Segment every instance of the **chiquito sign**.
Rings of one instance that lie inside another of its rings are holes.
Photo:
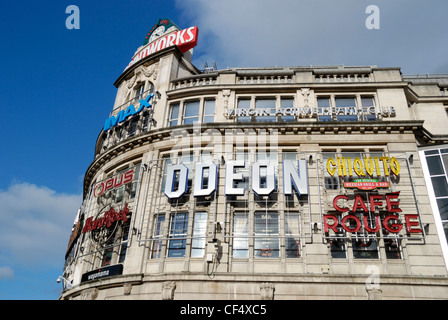
[[[423,234],[420,224],[419,214],[403,214],[399,202],[400,192],[393,192],[384,194],[363,192],[350,195],[343,194],[335,196],[332,203],[334,209],[332,213],[323,215],[323,229],[326,235],[335,234],[339,234],[343,230],[349,233],[355,233],[364,231],[371,234],[377,234],[382,227],[385,234],[398,234],[405,225],[407,234]],[[380,182],[372,177],[388,176],[393,175],[398,177],[400,173],[400,166],[399,162],[396,158],[383,156],[384,157],[366,157],[362,158],[338,157],[328,159],[326,165],[327,172],[332,176],[337,174],[341,177],[352,177],[356,175],[359,179],[355,179],[354,182],[344,182],[344,188],[355,188],[365,191],[373,190],[377,188],[389,188],[389,182]]]

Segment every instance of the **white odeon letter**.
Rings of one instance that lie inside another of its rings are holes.
[[[239,160],[235,161],[228,161],[226,165],[225,188],[225,195],[244,195],[244,188],[237,188],[233,187],[234,181],[243,181],[244,179],[242,173],[236,173],[234,172],[234,168],[238,167],[242,167],[246,166],[244,160]]]
[[[261,161],[257,161],[252,168],[252,190],[258,195],[268,195],[275,190],[275,166],[269,165],[269,161],[265,160]],[[261,176],[260,175],[260,167],[266,167],[266,187],[261,188],[260,183]]]
[[[179,164],[168,167],[167,172],[167,176],[164,193],[170,199],[176,199],[181,197],[187,190],[188,169],[184,164]],[[176,172],[178,172],[178,178],[179,184],[178,182],[177,190],[174,190],[175,185],[174,184],[175,182]]]
[[[308,194],[307,169],[307,164],[306,160],[298,160],[298,171],[294,168],[294,164],[293,160],[283,160],[283,179],[284,195],[292,195],[293,191],[292,192],[293,187],[299,195]]]
[[[213,163],[197,163],[195,167],[194,184],[194,196],[208,196],[212,194],[216,190],[217,184],[217,174],[218,170],[216,165]],[[204,173],[204,169],[208,169],[208,185],[206,189],[203,188]]]

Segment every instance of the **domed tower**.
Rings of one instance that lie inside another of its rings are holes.
[[[428,137],[422,122],[410,114],[408,98],[412,96],[412,90],[402,77],[399,69],[359,66],[231,68],[217,71],[216,67],[200,70],[191,63],[192,52],[198,41],[198,27],[179,28],[170,19],[159,19],[114,85],[118,88],[115,103],[96,141],[95,158],[85,173],[83,199],[68,246],[61,299],[325,299],[380,299],[425,297],[448,298],[446,270],[421,169],[417,144],[422,136]]]

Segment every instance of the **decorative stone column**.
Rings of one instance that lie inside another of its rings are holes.
[[[176,283],[173,281],[169,282],[169,281],[162,283],[162,292],[161,290],[162,296],[162,300],[173,300],[174,298],[174,291],[176,288]]]
[[[270,283],[261,283],[260,286],[260,290],[261,300],[273,300],[274,298],[274,293],[275,287],[274,289],[274,284]]]

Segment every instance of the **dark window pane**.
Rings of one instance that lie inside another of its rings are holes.
[[[448,220],[448,198],[444,198],[440,199],[437,199],[437,202],[439,210],[440,215],[442,220]]]
[[[433,177],[431,178],[435,194],[436,197],[441,197],[448,196],[448,185],[446,181],[446,177],[445,176],[441,176],[439,177]]]
[[[437,175],[444,174],[444,173],[441,160],[439,156],[433,156],[429,157],[426,157],[427,162],[430,174],[431,175]]]

